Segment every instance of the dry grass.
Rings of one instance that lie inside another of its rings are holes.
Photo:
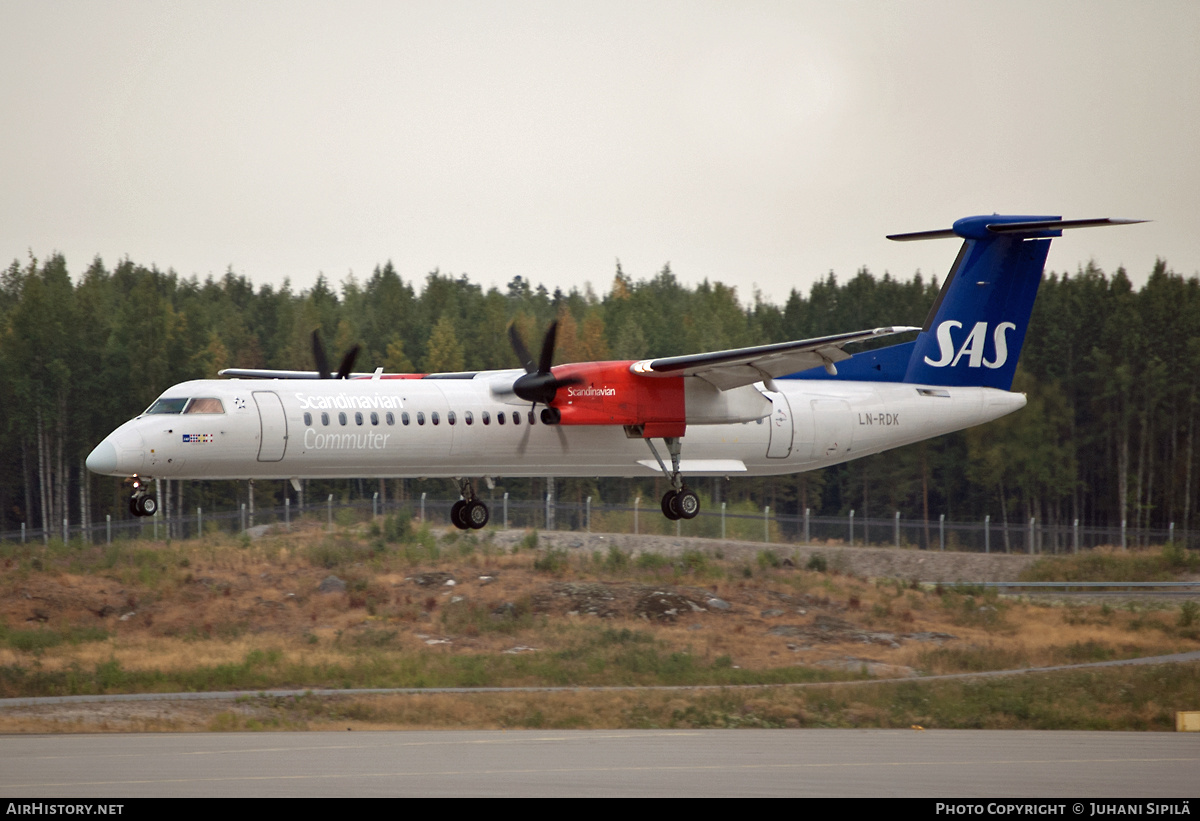
[[[389,541],[385,532],[363,529],[329,536],[315,529],[248,542],[214,538],[198,543],[129,543],[112,547],[2,548],[0,587],[0,696],[103,692],[350,687],[764,683],[862,677],[862,662],[876,662],[875,675],[934,674],[1057,665],[1200,650],[1200,635],[1176,607],[1046,606],[974,591],[916,589],[906,582],[804,571],[763,553],[754,561],[687,552],[669,558],[533,549],[503,552],[483,537],[408,531]],[[600,727],[631,726],[821,726],[884,725],[885,704],[858,695],[829,702],[795,691],[770,691],[712,701],[712,694],[588,693],[396,697],[287,703],[160,710],[151,706],[100,722],[131,729],[272,728],[353,726]],[[701,602],[712,595],[731,607],[682,612],[674,621],[637,618],[631,604],[644,590],[675,590]],[[597,584],[624,602],[610,619],[570,611],[554,585]],[[434,571],[454,576],[456,585],[416,584],[416,575]],[[345,581],[345,592],[320,593],[317,586],[330,574]],[[25,730],[62,723],[28,714],[17,724]],[[1114,707],[1128,725],[1149,722],[1145,713]],[[66,723],[90,727],[88,709]],[[933,641],[905,637],[917,633],[945,634]]]

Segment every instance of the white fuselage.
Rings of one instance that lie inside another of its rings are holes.
[[[171,387],[162,399],[219,399],[220,412],[147,412],[117,428],[88,458],[89,469],[110,475],[194,479],[232,479],[587,476],[622,477],[651,476],[662,471],[645,441],[618,425],[530,425],[529,403],[493,396],[493,386],[510,384],[517,372],[483,372],[469,379],[241,380],[196,380]],[[769,415],[752,421],[723,424],[689,424],[681,441],[682,475],[788,474],[823,467],[990,421],[1025,406],[1025,395],[986,388],[926,386],[895,383],[779,379],[770,391],[760,383],[753,387],[769,400]],[[210,411],[218,405],[196,402],[177,406]]]

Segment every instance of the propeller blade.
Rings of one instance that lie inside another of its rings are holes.
[[[527,374],[535,373],[533,360],[520,335],[514,323],[510,323],[508,327],[510,342],[519,360],[522,367],[526,370]]]
[[[352,371],[356,359],[360,350],[361,345],[355,344],[347,353],[344,357],[340,365],[336,378],[341,379],[348,379]]]
[[[319,329],[315,329],[312,333],[313,354],[316,366],[321,379],[327,379],[331,378],[331,374],[323,343],[320,334]]]
[[[551,369],[556,339],[558,322],[555,320],[550,325],[544,338],[538,370],[539,373],[549,373]]]

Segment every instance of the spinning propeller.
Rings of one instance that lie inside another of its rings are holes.
[[[508,389],[493,389],[493,394],[500,398],[514,395],[531,403],[530,415],[535,414],[538,403],[545,405],[551,418],[542,418],[543,423],[557,425],[559,415],[556,409],[550,406],[559,388],[580,384],[584,381],[578,377],[556,377],[551,370],[558,326],[557,319],[549,327],[544,337],[539,359],[535,362],[514,324],[507,326],[511,344],[526,373],[516,379]],[[519,449],[522,454],[528,441],[529,427]],[[562,446],[566,450],[566,441],[562,431],[556,427]]]
[[[312,334],[313,352],[315,362],[320,378],[325,379],[335,378],[340,379],[348,379],[360,349],[360,345],[356,344],[346,353],[341,362],[336,375],[332,374],[329,368],[328,361],[319,330],[315,329]]]

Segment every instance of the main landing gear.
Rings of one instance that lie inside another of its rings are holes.
[[[487,525],[490,515],[487,505],[477,498],[470,480],[458,480],[460,492],[463,498],[458,501],[452,506],[450,516],[452,522],[459,530],[480,529]]]
[[[698,496],[684,485],[679,469],[681,448],[680,440],[676,437],[668,437],[663,439],[667,446],[672,462],[672,467],[669,471],[650,438],[646,438],[646,442],[673,487],[662,498],[661,506],[663,514],[670,520],[691,519],[698,515],[701,506]]]

